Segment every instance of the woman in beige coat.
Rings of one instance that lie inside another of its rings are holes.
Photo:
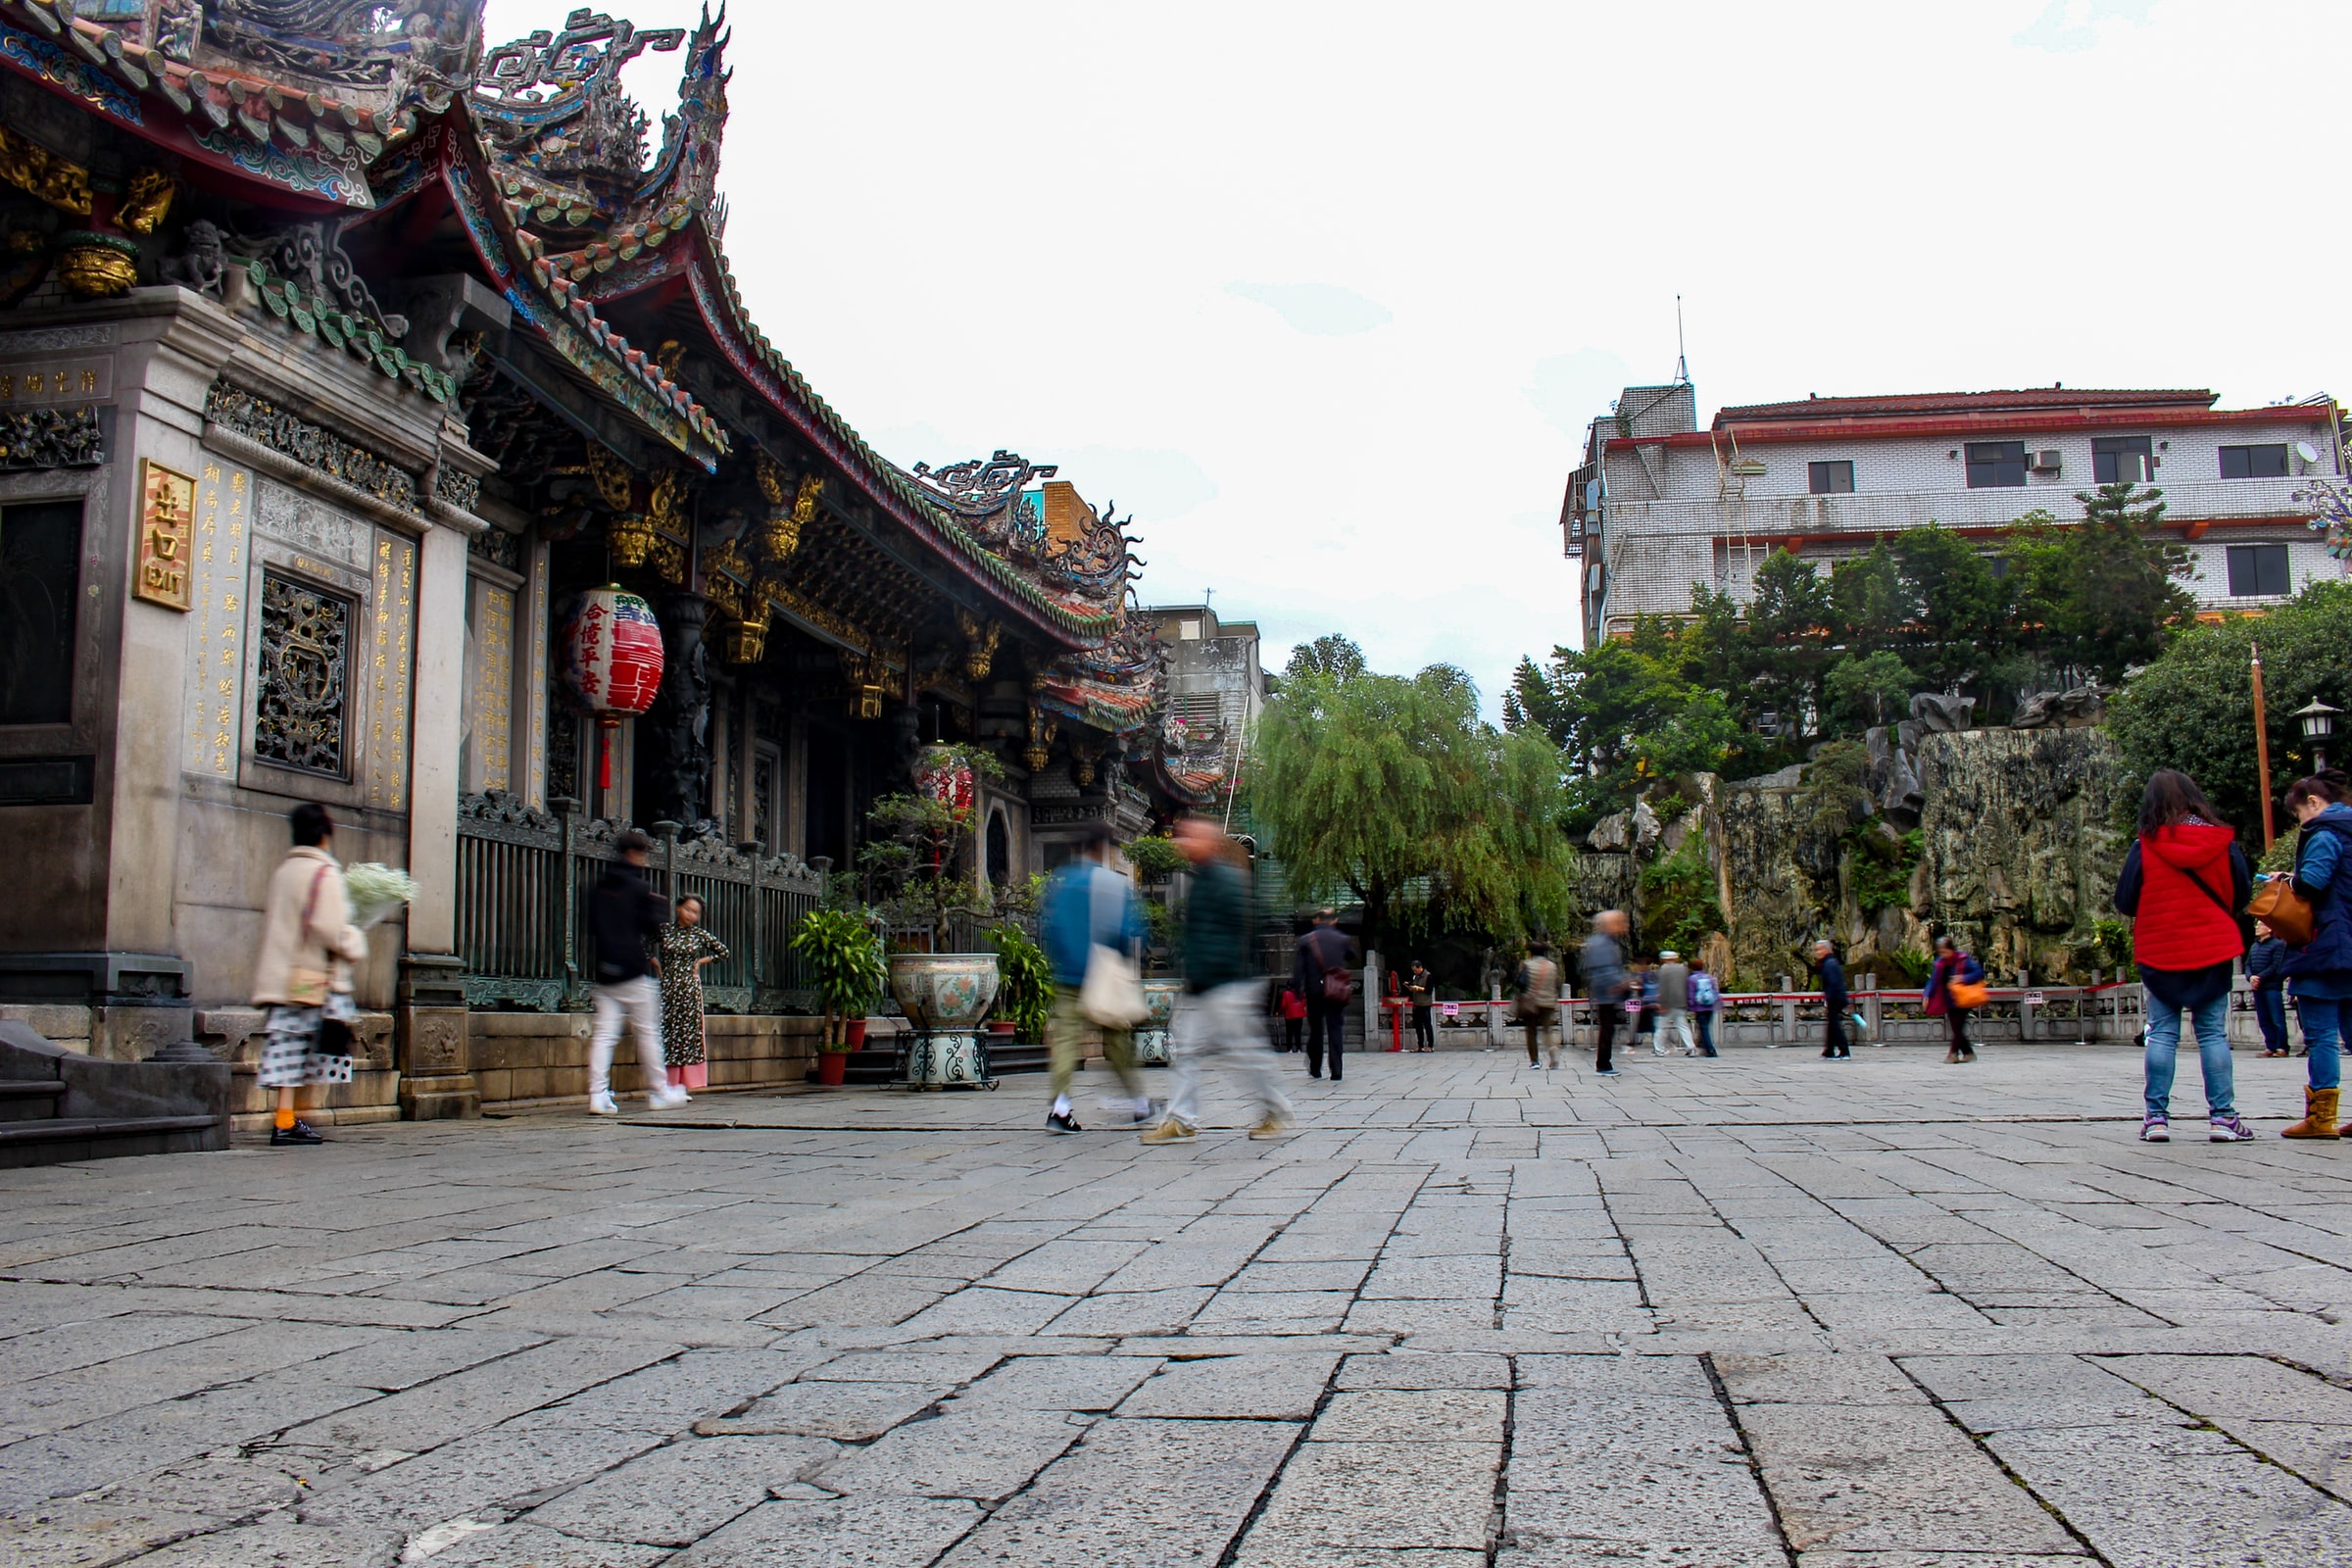
[[[277,1092],[272,1146],[311,1145],[324,1140],[296,1116],[296,1093],[307,1084],[350,1079],[350,1055],[321,1054],[317,1049],[322,1026],[355,1022],[350,965],[367,957],[367,937],[350,919],[341,870],[331,851],[333,824],[323,807],[304,802],[289,816],[294,848],[270,878],[252,1000],[268,1009],[259,1083]]]

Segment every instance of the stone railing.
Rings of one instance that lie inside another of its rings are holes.
[[[612,842],[629,824],[585,817],[577,802],[558,799],[552,811],[535,809],[514,795],[494,791],[461,799],[459,827],[458,921],[467,1002],[476,1008],[575,1009],[586,1006],[591,945],[588,924],[589,894],[616,854]],[[799,920],[822,897],[822,875],[793,856],[762,856],[758,845],[730,847],[710,839],[680,841],[675,823],[657,822],[649,881],[668,898],[696,893],[704,902],[706,923],[730,954],[704,971],[710,1010],[734,1013],[808,1010],[814,1003],[802,962],[788,945]]]

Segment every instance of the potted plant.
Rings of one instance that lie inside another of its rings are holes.
[[[1000,981],[995,1013],[1016,1039],[1032,1043],[1041,1041],[1054,997],[1054,981],[1046,956],[1038,943],[1021,927],[1007,919],[991,928],[985,935],[998,954]]]
[[[826,1011],[818,1064],[818,1083],[837,1086],[844,1081],[847,1054],[863,1046],[867,1013],[879,1002],[888,977],[880,938],[862,910],[840,906],[820,906],[805,913],[791,940],[791,948],[808,961]],[[837,1044],[835,1020],[842,1021]]]
[[[923,1087],[985,1083],[976,1036],[999,987],[999,961],[997,954],[950,952],[958,922],[990,915],[994,903],[971,863],[976,778],[1002,773],[993,757],[974,748],[942,745],[926,748],[915,774],[916,789],[880,798],[867,812],[871,835],[858,857],[869,893],[895,932],[906,933],[909,943],[888,957],[889,987],[921,1034],[908,1067],[909,1083]]]

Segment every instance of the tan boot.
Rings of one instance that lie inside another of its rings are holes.
[[[2340,1091],[2334,1088],[2323,1089],[2305,1088],[2306,1115],[2304,1119],[2283,1129],[2281,1134],[2283,1138],[2325,1140],[2337,1139],[2340,1135],[2336,1120]]]

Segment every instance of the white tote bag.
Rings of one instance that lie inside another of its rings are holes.
[[[1102,1027],[1131,1029],[1145,1020],[1149,1011],[1135,968],[1124,956],[1111,948],[1098,943],[1092,947],[1079,1000],[1080,1011],[1092,1022]]]

